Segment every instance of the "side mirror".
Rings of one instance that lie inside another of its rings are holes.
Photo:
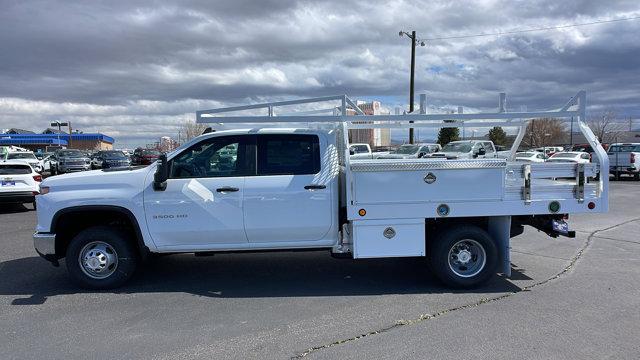
[[[479,149],[477,154],[480,155],[486,155],[486,151],[485,148],[481,148]]]
[[[153,187],[155,191],[162,191],[166,190],[167,183],[166,182],[168,178],[168,170],[167,157],[165,153],[159,156],[157,163],[158,163],[156,171],[154,175]]]
[[[418,158],[422,158],[426,156],[427,153],[425,152],[421,152],[418,154]]]
[[[355,150],[353,149],[349,149],[350,156],[351,155],[355,155]]]

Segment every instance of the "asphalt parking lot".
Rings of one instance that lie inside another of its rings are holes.
[[[611,182],[611,212],[571,217],[570,223],[578,237],[551,239],[531,228],[512,240],[512,279],[497,278],[486,286],[472,291],[453,291],[439,285],[425,270],[422,262],[414,259],[354,260],[335,260],[325,252],[294,252],[216,255],[210,258],[179,255],[161,257],[148,262],[128,285],[116,291],[92,292],[77,289],[69,282],[64,265],[55,269],[33,251],[31,236],[35,223],[35,212],[22,206],[2,208],[0,218],[0,359],[63,358],[144,359],[303,358],[351,359],[374,358],[454,358],[463,359],[538,358],[639,358],[640,344],[640,184],[632,181]]]

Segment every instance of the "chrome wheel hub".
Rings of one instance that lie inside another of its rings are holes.
[[[472,255],[469,251],[465,249],[466,250],[461,250],[457,255],[458,261],[462,264],[467,264],[471,259]]]
[[[84,246],[80,252],[78,260],[82,271],[88,276],[95,279],[103,279],[114,273],[117,267],[118,261],[118,257],[114,248],[110,245],[104,242],[99,241],[95,241]]]
[[[458,276],[466,278],[475,276],[483,270],[486,264],[486,253],[483,246],[475,240],[469,239],[464,239],[455,243],[450,249],[448,261],[451,271]]]

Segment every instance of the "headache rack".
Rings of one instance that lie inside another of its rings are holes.
[[[217,124],[221,129],[231,124],[254,124],[258,127],[332,127],[339,131],[339,135],[344,140],[338,144],[340,162],[348,169],[347,182],[352,184],[351,173],[395,170],[460,169],[484,168],[490,165],[504,168],[505,177],[501,202],[516,201],[528,206],[537,200],[547,201],[558,199],[565,200],[574,199],[575,206],[563,203],[563,212],[584,212],[585,198],[595,202],[597,212],[606,212],[608,208],[608,180],[609,159],[603,147],[586,123],[586,91],[580,91],[560,108],[547,111],[528,111],[506,112],[506,95],[500,92],[498,112],[479,113],[427,114],[425,98],[422,94],[419,110],[412,113],[396,115],[367,115],[346,95],[311,98],[196,111],[196,123]],[[429,128],[433,129],[459,127],[468,128],[483,128],[495,126],[518,128],[516,138],[506,159],[436,160],[427,159],[405,160],[350,160],[348,129],[403,128]],[[522,141],[529,121],[543,118],[565,122],[574,122],[594,151],[592,162],[588,164],[542,163],[526,164],[515,162],[515,155]],[[358,199],[354,197],[353,191],[347,191],[347,203],[353,206],[358,205]],[[540,207],[530,207],[531,211],[518,212],[536,214]],[[572,181],[558,181],[569,177]]]

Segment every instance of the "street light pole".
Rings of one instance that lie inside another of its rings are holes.
[[[412,30],[411,39],[412,39],[411,44],[412,44],[411,49],[411,60],[410,83],[410,88],[409,109],[411,114],[414,110],[414,87],[415,65],[415,58],[416,32]],[[410,144],[414,144],[414,128],[409,128],[409,140]]]
[[[402,37],[404,35],[411,39],[411,59],[410,82],[409,110],[411,114],[414,110],[414,88],[415,66],[415,51],[417,40],[416,35],[416,31],[412,31],[411,34],[404,31],[400,31],[398,36]],[[414,143],[414,128],[409,128],[409,143],[412,144]],[[424,42],[420,41],[420,46],[425,46]],[[411,120],[410,123],[414,123]]]

